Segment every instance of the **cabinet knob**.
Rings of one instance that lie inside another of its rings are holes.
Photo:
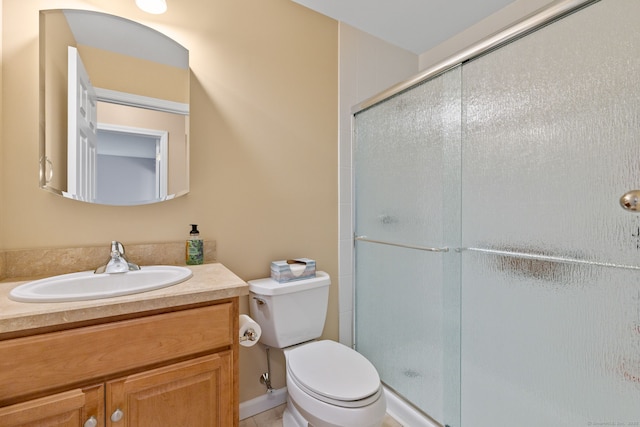
[[[123,417],[124,413],[118,407],[112,414],[110,418],[112,422],[116,422],[120,421]]]
[[[83,427],[97,427],[98,423],[98,422],[95,416],[91,416],[83,425]]]

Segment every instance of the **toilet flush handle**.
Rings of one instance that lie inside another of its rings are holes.
[[[266,304],[266,301],[265,300],[258,297],[255,297],[254,295],[253,299],[256,300],[256,301],[259,306],[262,305]]]

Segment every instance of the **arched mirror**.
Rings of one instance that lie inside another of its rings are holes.
[[[189,53],[184,47],[155,30],[124,18],[91,11],[65,9],[40,11],[40,187],[68,198],[93,203],[113,205],[138,205],[168,200],[187,193],[189,188]]]

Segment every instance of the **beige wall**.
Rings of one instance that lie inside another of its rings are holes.
[[[338,197],[337,193],[338,23],[287,0],[183,0],[169,3],[169,13],[156,17],[139,12],[132,2],[108,2],[93,0],[3,0],[3,114],[1,171],[5,178],[0,195],[0,241],[6,250],[106,244],[115,238],[126,244],[184,239],[191,223],[198,223],[204,238],[217,240],[217,259],[246,280],[267,276],[271,260],[302,256],[316,259],[318,267],[334,277],[325,337],[337,339],[338,321],[337,296]],[[38,189],[38,9],[62,7],[98,10],[136,20],[164,32],[190,50],[191,76],[191,192],[186,196],[166,203],[132,207],[111,207],[85,204],[56,196]],[[265,393],[257,378],[264,370],[264,352],[257,346],[241,351],[241,402]],[[279,372],[274,385],[283,386],[284,374]],[[246,299],[240,308],[247,309]]]

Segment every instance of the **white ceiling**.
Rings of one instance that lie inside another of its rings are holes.
[[[414,53],[418,55],[427,51],[513,2],[514,0],[355,0],[292,0],[300,4]]]

